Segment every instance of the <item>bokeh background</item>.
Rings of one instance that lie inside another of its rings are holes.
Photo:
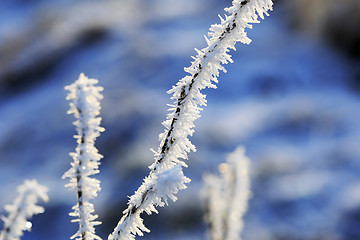
[[[224,162],[226,154],[243,144],[251,161],[252,197],[245,220],[244,240],[360,240],[360,21],[360,2],[356,0],[276,0],[273,13],[247,33],[254,41],[248,46],[237,44],[237,52],[232,52],[235,63],[226,66],[228,73],[219,77],[218,89],[205,90],[209,101],[196,125],[196,133],[191,139],[198,151],[190,154],[185,174],[193,180],[187,189],[180,192],[178,201],[160,210],[160,214],[145,218],[145,224],[153,231],[141,239],[158,239],[189,240],[206,239],[206,226],[203,221],[204,210],[199,193],[203,186],[202,177],[205,173],[216,173],[218,164]],[[231,4],[231,0],[31,0],[0,0],[0,215],[6,214],[2,206],[11,202],[16,195],[16,187],[26,179],[35,179],[49,187],[50,202],[44,204],[46,212],[33,218],[33,230],[24,234],[23,240],[42,239],[63,240],[75,233],[77,226],[67,214],[76,200],[75,193],[65,189],[61,176],[71,166],[69,154],[75,147],[73,117],[66,114],[68,107],[64,86],[73,83],[82,71],[89,77],[98,79],[104,88],[102,106],[102,125],[106,130],[97,141],[96,146],[104,157],[99,174],[102,190],[93,202],[103,224],[96,231],[104,240],[115,226],[125,208],[128,198],[140,184],[154,158],[149,149],[158,147],[158,134],[163,131],[161,123],[165,118],[170,101],[166,91],[185,75],[183,68],[189,66],[195,48],[205,47],[204,36],[211,24],[219,22],[217,14],[224,14],[223,8]]]

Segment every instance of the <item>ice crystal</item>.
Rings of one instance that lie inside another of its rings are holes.
[[[5,209],[8,213],[8,217],[1,217],[4,222],[4,229],[0,235],[0,240],[19,240],[25,230],[30,230],[32,225],[28,220],[30,218],[34,215],[39,214],[44,212],[44,208],[40,206],[36,205],[39,199],[44,201],[48,201],[47,187],[38,184],[36,180],[25,180],[23,185],[18,186],[18,195],[14,200],[13,204],[5,206]]]
[[[157,212],[155,206],[164,206],[158,200],[175,194],[179,190],[169,189],[169,193],[155,191],[157,182],[159,175],[167,169],[179,165],[183,167],[187,166],[185,161],[188,157],[188,152],[196,150],[195,146],[191,143],[188,137],[194,133],[194,121],[200,117],[201,107],[206,105],[205,95],[200,92],[206,88],[216,88],[217,79],[220,71],[226,71],[223,65],[233,61],[228,53],[231,49],[235,50],[236,41],[249,44],[251,40],[246,35],[245,28],[251,28],[253,23],[258,23],[258,17],[263,18],[272,7],[273,4],[271,0],[234,0],[231,7],[224,10],[228,13],[224,18],[220,17],[221,22],[211,26],[210,31],[205,39],[208,45],[205,49],[196,50],[197,54],[193,59],[192,65],[184,70],[189,74],[180,80],[168,93],[172,95],[171,99],[175,101],[170,107],[166,121],[162,122],[165,127],[165,131],[159,135],[160,145],[155,155],[155,161],[150,167],[151,170],[149,176],[145,178],[143,183],[131,198],[122,218],[113,232],[109,237],[110,240],[132,240],[137,235],[141,236],[143,231],[149,231],[144,225],[140,215],[144,211],[148,213]],[[189,179],[184,176],[178,179],[178,183],[172,185],[184,188]],[[178,171],[182,173],[182,169],[177,167]]]
[[[102,98],[101,92],[103,88],[96,85],[99,80],[87,78],[82,72],[76,82],[64,88],[69,91],[67,98],[70,102],[70,107],[69,114],[73,114],[77,120],[73,123],[76,127],[77,133],[74,137],[77,141],[77,146],[74,153],[69,153],[73,159],[71,167],[63,176],[63,178],[69,178],[70,182],[66,185],[69,189],[77,192],[77,204],[73,207],[73,211],[69,215],[76,218],[71,221],[79,223],[79,229],[71,238],[85,240],[101,239],[95,233],[94,226],[102,223],[94,220],[99,216],[93,215],[94,207],[90,200],[97,196],[97,192],[100,191],[100,181],[90,176],[99,173],[98,168],[102,157],[94,145],[96,139],[105,128],[100,127],[101,118],[97,117],[100,111],[100,101]]]

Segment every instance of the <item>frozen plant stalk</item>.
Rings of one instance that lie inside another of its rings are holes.
[[[204,188],[204,195],[207,207],[207,213],[206,220],[209,225],[209,235],[211,240],[240,240],[240,234],[243,228],[243,221],[242,219],[248,207],[248,201],[251,195],[250,186],[250,181],[248,173],[249,165],[249,159],[244,155],[245,151],[244,147],[239,147],[227,157],[227,163],[219,165],[221,176],[207,175],[204,178],[205,187]]]
[[[31,218],[33,215],[42,213],[44,212],[44,208],[40,206],[36,205],[39,199],[44,201],[48,201],[47,188],[39,184],[38,184],[36,180],[25,180],[23,185],[18,186],[18,195],[14,200],[13,204],[4,206],[8,213],[8,217],[1,217],[4,222],[4,228],[0,235],[0,240],[19,240],[22,235],[24,230],[31,230],[31,223],[27,219]]]
[[[77,80],[72,84],[64,88],[69,91],[66,99],[70,101],[70,109],[67,114],[74,114],[76,120],[73,124],[75,125],[78,134],[73,137],[77,139],[77,146],[74,153],[69,153],[73,159],[71,167],[63,176],[63,178],[69,178],[70,182],[65,186],[77,192],[77,203],[73,208],[74,211],[69,214],[75,218],[72,222],[79,222],[79,229],[71,238],[75,238],[79,240],[85,240],[102,239],[96,235],[94,226],[102,223],[94,220],[99,216],[93,215],[94,207],[90,200],[97,196],[97,192],[100,191],[100,181],[90,176],[99,173],[98,168],[100,164],[100,160],[103,156],[99,154],[94,145],[96,139],[105,128],[100,127],[101,118],[97,117],[100,111],[100,101],[103,97],[100,92],[104,89],[96,85],[99,80],[87,78],[82,72]]]
[[[217,79],[220,70],[225,72],[223,65],[233,61],[228,53],[231,49],[235,50],[235,44],[239,41],[248,45],[251,41],[247,36],[245,32],[245,28],[252,28],[251,23],[258,23],[258,17],[263,18],[272,7],[273,4],[271,0],[234,0],[231,7],[224,10],[229,14],[224,19],[220,16],[221,24],[216,24],[211,26],[208,37],[205,37],[208,46],[201,50],[196,50],[197,54],[190,67],[184,69],[189,74],[180,80],[168,93],[173,94],[171,98],[174,102],[170,107],[167,120],[162,123],[165,127],[165,131],[159,135],[160,145],[158,149],[155,153],[155,161],[150,167],[150,174],[145,178],[143,183],[129,200],[128,206],[113,233],[109,235],[109,240],[130,240],[135,239],[135,235],[142,236],[144,231],[148,232],[151,231],[143,225],[143,221],[139,215],[145,211],[148,215],[155,211],[157,214],[156,206],[163,206],[167,199],[176,200],[175,194],[181,189],[186,188],[186,185],[190,180],[183,175],[182,168],[187,166],[184,160],[188,159],[188,152],[196,150],[194,145],[190,141],[188,137],[194,133],[194,121],[200,117],[201,107],[206,105],[205,95],[200,92],[206,88],[216,88]],[[169,191],[162,191],[158,185],[158,181],[163,178],[163,172],[167,173],[168,171],[177,172],[177,177],[167,181],[170,183]]]

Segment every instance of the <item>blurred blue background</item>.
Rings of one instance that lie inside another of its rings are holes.
[[[356,0],[277,0],[270,16],[247,32],[253,41],[249,46],[237,44],[237,52],[232,52],[235,63],[226,66],[228,74],[220,74],[218,88],[204,91],[208,96],[208,103],[196,125],[196,132],[191,139],[198,151],[190,154],[185,174],[193,180],[187,189],[180,192],[178,201],[160,210],[160,214],[145,218],[145,224],[152,230],[143,239],[176,239],[187,240],[206,239],[206,228],[203,222],[204,209],[198,192],[202,189],[202,176],[206,173],[216,173],[218,164],[225,161],[225,156],[239,145],[244,145],[252,162],[251,173],[253,194],[245,220],[244,240],[349,240],[360,239],[360,46],[360,2]],[[41,239],[66,240],[76,231],[77,226],[68,215],[76,200],[76,194],[65,189],[61,176],[71,166],[69,154],[75,147],[73,117],[66,114],[68,107],[64,86],[73,83],[82,71],[89,77],[98,79],[104,88],[102,106],[102,125],[106,130],[97,141],[96,146],[104,157],[99,174],[102,190],[94,201],[96,212],[103,224],[97,228],[98,235],[105,239],[115,226],[126,206],[127,197],[133,193],[146,175],[153,158],[150,148],[158,147],[158,134],[164,130],[160,123],[165,119],[169,97],[165,92],[185,75],[183,68],[189,66],[195,48],[205,48],[204,36],[211,24],[219,22],[217,14],[224,14],[223,8],[231,5],[231,0],[109,0],[105,1],[85,0],[1,0],[0,8],[0,215],[6,214],[2,206],[12,202],[16,194],[15,188],[25,180],[35,178],[49,188],[50,201],[45,204],[46,212],[33,218],[32,233],[25,233],[23,240]]]

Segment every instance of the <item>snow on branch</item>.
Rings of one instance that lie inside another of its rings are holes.
[[[206,106],[206,102],[205,95],[200,92],[206,88],[216,88],[217,79],[220,70],[226,72],[223,65],[233,61],[228,53],[231,49],[235,50],[236,41],[248,44],[252,41],[245,34],[245,28],[251,28],[253,23],[258,23],[258,17],[263,19],[267,12],[272,9],[273,4],[271,0],[234,0],[231,7],[224,10],[228,13],[224,19],[220,16],[220,24],[212,25],[208,34],[205,38],[208,45],[205,49],[196,50],[197,54],[190,67],[184,69],[189,74],[180,80],[168,93],[173,94],[171,98],[174,102],[170,107],[167,119],[162,123],[165,127],[165,131],[159,135],[160,141],[160,145],[155,155],[155,161],[150,167],[150,174],[145,178],[143,183],[130,199],[127,209],[123,212],[124,214],[112,234],[109,235],[109,240],[130,240],[135,239],[135,235],[141,236],[143,231],[149,231],[143,224],[140,214],[145,211],[146,213],[157,212],[155,206],[162,206],[161,199],[167,199],[168,194],[173,195],[181,188],[167,192],[159,191],[156,185],[161,174],[168,169],[175,168],[182,172],[177,175],[183,175],[181,167],[175,167],[178,166],[186,167],[187,165],[184,160],[188,159],[188,152],[196,150],[194,145],[190,141],[188,137],[194,133],[194,121],[200,117],[201,106]],[[178,179],[179,183],[171,183],[175,186],[181,186],[183,189],[190,180],[184,176]]]
[[[103,97],[100,92],[104,89],[96,85],[99,80],[87,78],[82,72],[77,80],[72,84],[64,88],[69,91],[66,99],[70,101],[70,109],[67,114],[73,114],[77,120],[73,123],[76,128],[78,134],[73,137],[77,140],[77,146],[74,152],[69,154],[73,159],[71,167],[63,176],[63,178],[69,178],[70,182],[66,185],[69,189],[77,192],[77,203],[73,208],[74,211],[69,214],[77,219],[71,221],[79,223],[79,229],[71,238],[75,238],[81,240],[85,240],[102,239],[96,235],[94,226],[102,223],[94,220],[99,216],[93,215],[94,207],[90,200],[97,196],[97,192],[101,190],[99,180],[90,176],[99,173],[98,168],[100,164],[100,160],[103,156],[99,154],[94,145],[96,139],[105,128],[100,127],[101,118],[97,117],[100,112],[100,101]]]
[[[22,235],[23,235],[23,231],[31,229],[31,223],[27,219],[31,218],[34,215],[39,214],[44,212],[44,208],[40,206],[36,205],[39,199],[44,201],[48,201],[47,188],[39,184],[38,184],[36,180],[25,180],[23,185],[18,186],[18,195],[14,200],[13,204],[5,206],[5,209],[8,213],[8,217],[1,217],[4,222],[4,228],[0,235],[0,240],[19,240]]]
[[[243,221],[242,219],[248,207],[248,201],[251,195],[250,186],[250,181],[248,173],[249,165],[249,160],[245,155],[245,149],[242,147],[238,147],[234,152],[228,155],[226,164],[224,163],[219,165],[221,176],[209,175],[205,175],[204,180],[204,189],[203,193],[206,203],[207,212],[206,219],[209,225],[209,235],[211,240],[240,240],[240,234],[243,228]]]

